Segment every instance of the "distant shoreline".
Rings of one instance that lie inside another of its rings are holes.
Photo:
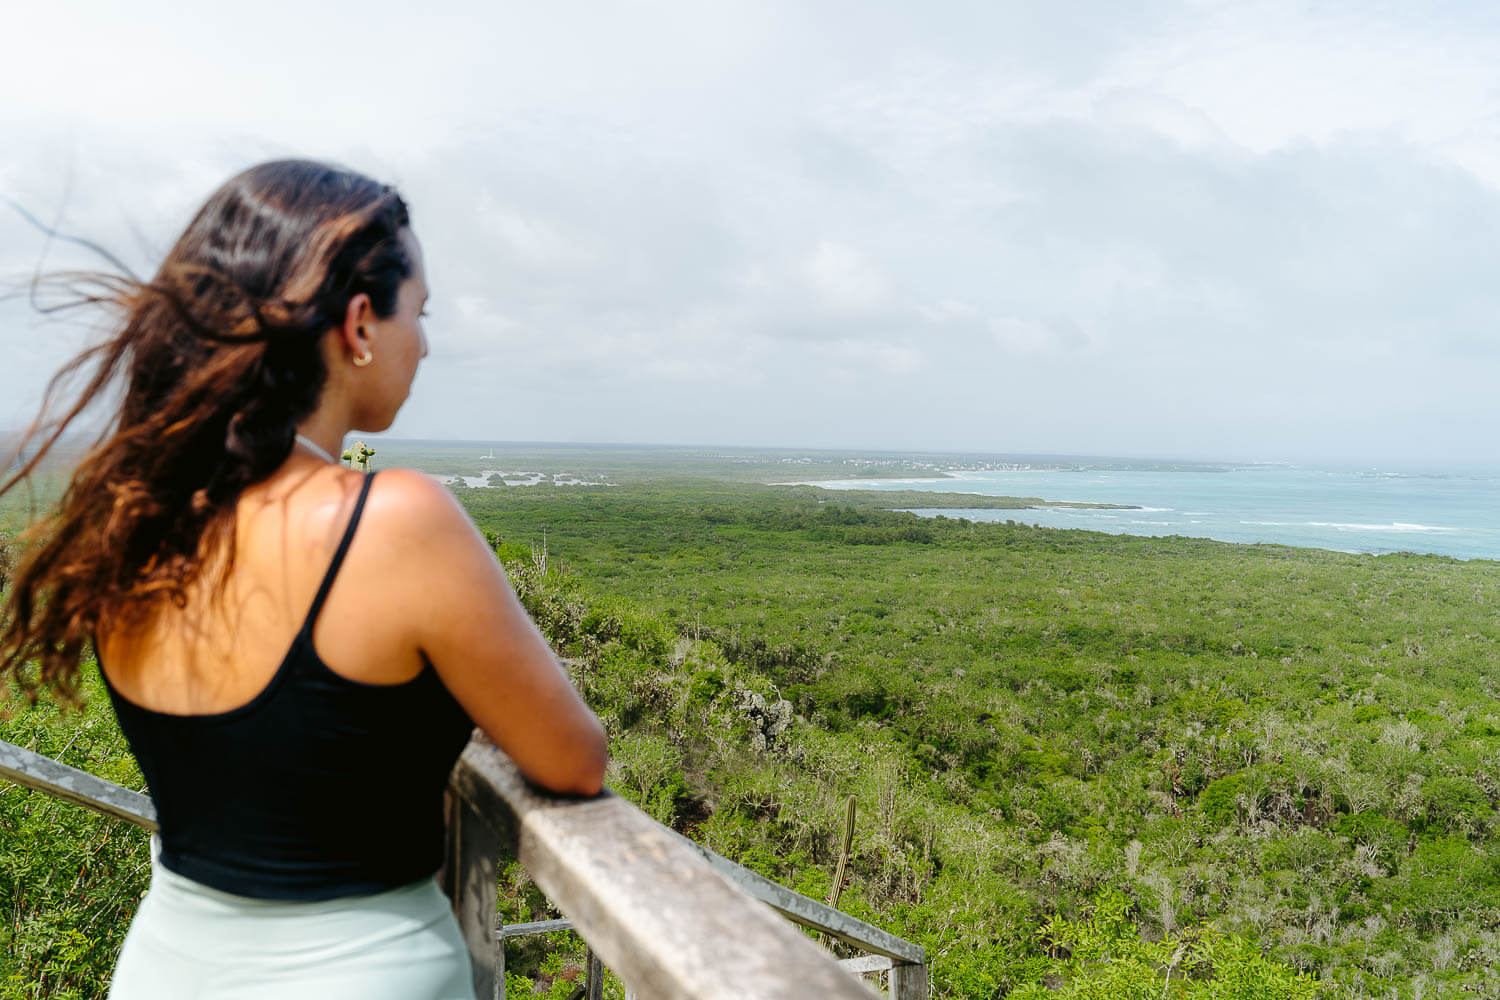
[[[1036,497],[1022,497],[940,491],[908,490],[873,490],[853,488],[829,488],[819,484],[823,482],[845,482],[849,480],[828,479],[826,480],[770,483],[766,486],[811,489],[828,496],[819,499],[837,499],[841,502],[862,504],[890,510],[905,510],[914,508],[940,510],[981,509],[1025,510],[1051,509],[1142,510],[1141,506],[1096,502],[1054,501]]]

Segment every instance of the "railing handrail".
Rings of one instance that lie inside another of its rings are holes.
[[[673,831],[669,831],[722,875],[744,892],[774,909],[793,922],[841,941],[864,952],[890,958],[898,962],[925,964],[925,948],[838,909],[789,889]]]
[[[82,770],[66,765],[46,756],[4,741],[0,741],[0,776],[21,785],[156,832],[158,827],[154,805],[147,795],[130,790]]]
[[[497,860],[503,853],[516,857],[589,945],[635,993],[652,997],[704,1000],[714,998],[870,997],[869,991],[849,972],[889,970],[891,1000],[925,1000],[928,991],[925,950],[882,929],[777,884],[671,831],[610,791],[588,800],[554,798],[531,787],[508,757],[477,732],[453,770],[449,800],[449,860],[443,879],[474,961],[479,996],[504,997],[504,940],[509,934],[495,922]],[[149,798],[24,748],[0,741],[0,776],[153,831],[157,820]],[[790,920],[847,943],[869,954],[840,963],[759,903],[764,903]],[[565,929],[562,922],[547,921],[516,928],[513,934]]]

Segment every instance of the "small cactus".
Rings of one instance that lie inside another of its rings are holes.
[[[352,468],[367,472],[370,468],[370,459],[376,454],[375,450],[370,448],[362,441],[356,441],[352,446],[344,451],[341,456],[342,460],[349,462]]]

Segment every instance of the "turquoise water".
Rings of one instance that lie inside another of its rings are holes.
[[[856,480],[817,483],[829,488],[925,490],[1134,505],[1139,510],[1101,510],[1054,508],[1018,510],[920,509],[916,513],[990,521],[1012,520],[1046,526],[1138,535],[1181,535],[1247,543],[1265,542],[1369,553],[1408,551],[1500,560],[1500,474],[1449,475],[1333,471],[1282,466],[1225,466],[1199,469],[1030,469],[958,472],[950,479]]]

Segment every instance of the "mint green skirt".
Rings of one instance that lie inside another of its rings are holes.
[[[152,881],[128,932],[109,992],[110,1000],[326,1000],[346,997],[364,1000],[474,1000],[468,952],[447,901],[433,878],[375,895],[305,903],[257,900],[221,892],[165,869],[153,858]]]

